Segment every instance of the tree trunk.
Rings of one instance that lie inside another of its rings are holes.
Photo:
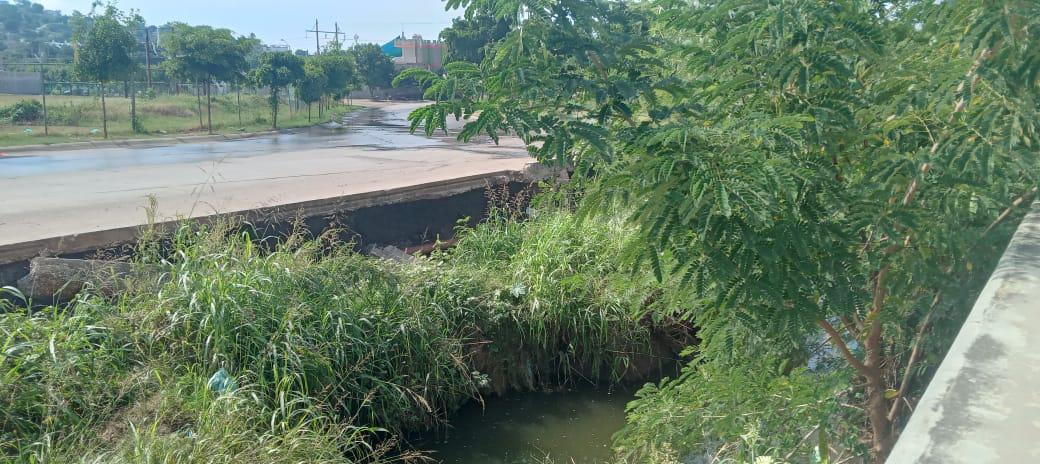
[[[207,122],[208,132],[211,136],[213,132],[211,114],[211,106],[212,102],[211,91],[211,84],[208,79],[205,84],[205,87],[207,99]]]
[[[197,81],[195,81],[195,86],[197,98],[197,103],[199,122],[199,129],[201,130],[204,126],[202,109],[201,100],[201,89]]]
[[[312,119],[311,118],[311,103],[308,103],[307,107],[308,111],[308,122],[310,123]],[[320,113],[320,107],[319,109],[319,115]]]
[[[271,95],[269,100],[272,110],[273,122],[272,129],[277,130],[277,126],[278,108],[279,104],[277,88],[273,87],[271,89]]]
[[[872,316],[867,318],[871,321],[865,344],[866,357],[862,374],[866,382],[867,390],[867,411],[872,430],[872,453],[876,464],[883,464],[894,444],[891,423],[888,418],[889,401],[885,397],[886,388],[882,368],[882,322],[879,317],[880,307],[875,305]],[[882,285],[886,273],[884,269],[878,276],[878,287]],[[883,290],[877,290],[880,294],[880,300],[884,299]]]
[[[241,89],[240,87],[236,87],[237,103],[237,109],[239,126],[243,125],[242,121],[241,102]]]
[[[133,133],[138,133],[138,123],[136,115],[136,93],[133,82],[131,79],[130,92],[131,114],[131,128]]]
[[[107,126],[107,111],[105,97],[105,93],[104,84],[101,84],[100,87],[101,98],[103,119],[103,134],[105,139],[109,138],[108,137]]]
[[[44,136],[49,135],[49,124],[48,117],[46,96],[47,92],[45,78],[41,78],[41,90],[42,106],[43,114],[44,132]]]

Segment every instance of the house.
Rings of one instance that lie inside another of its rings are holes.
[[[442,62],[444,53],[444,43],[436,40],[424,40],[421,35],[416,34],[410,39],[406,39],[403,35],[396,38],[393,42],[393,48],[400,49],[400,55],[392,58],[394,63],[397,68],[411,68],[415,67],[422,68],[434,71],[439,71],[443,66]],[[387,48],[384,45],[384,54]]]

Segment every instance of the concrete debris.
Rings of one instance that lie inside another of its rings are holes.
[[[401,249],[391,245],[381,247],[373,246],[369,249],[368,254],[378,258],[400,262],[409,262],[414,260],[415,258]]]
[[[157,267],[139,266],[126,262],[115,261],[50,258],[33,258],[30,264],[30,274],[18,280],[17,286],[25,296],[35,301],[66,302],[70,301],[85,287],[90,286],[106,296],[113,296],[126,290],[130,281],[157,278],[161,273]]]

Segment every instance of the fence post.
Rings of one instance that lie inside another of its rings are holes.
[[[41,92],[43,111],[44,135],[49,135],[49,129],[47,108],[47,104],[46,95],[47,93],[46,82],[41,72]]]
[[[132,133],[136,134],[139,132],[138,121],[136,115],[136,94],[135,83],[132,75],[129,85],[131,105],[131,125]]]

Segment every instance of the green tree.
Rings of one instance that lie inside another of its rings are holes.
[[[270,91],[269,103],[272,111],[272,127],[277,130],[277,122],[279,99],[279,95],[282,89],[300,80],[305,77],[303,59],[290,53],[273,53],[269,52],[261,55],[257,66],[250,74],[252,83],[258,87],[268,87]]]
[[[446,46],[445,62],[466,61],[473,63],[482,63],[486,51],[494,42],[503,39],[510,29],[512,21],[508,18],[497,18],[489,11],[484,10],[474,11],[470,8],[464,18],[454,18],[451,26],[441,31],[440,37]]]
[[[244,38],[236,38],[229,29],[216,29],[209,26],[192,26],[182,23],[173,23],[170,32],[162,36],[161,45],[167,54],[167,58],[162,65],[169,74],[203,83],[206,99],[207,127],[209,132],[213,134],[211,86],[216,82],[235,82],[246,72],[247,64],[246,57],[252,46],[252,42]]]
[[[322,97],[326,94],[329,81],[321,64],[319,55],[306,58],[304,65],[304,75],[296,84],[296,90],[298,98],[307,104],[308,114],[308,121],[311,122],[311,107],[313,103],[320,101]]]
[[[76,45],[76,57],[74,63],[74,72],[80,79],[100,83],[104,137],[108,138],[107,125],[107,109],[105,101],[104,85],[113,81],[127,78],[133,66],[131,57],[136,48],[136,41],[126,24],[133,20],[111,5],[107,5],[101,15],[91,11],[90,20],[86,28],[78,31],[74,38]]]
[[[333,41],[323,54],[314,57],[315,63],[321,70],[327,81],[325,86],[324,95],[327,99],[341,98],[355,88],[359,79],[357,67],[352,55],[342,50]]]
[[[447,92],[442,100],[412,113],[412,123],[441,128],[447,116],[471,118],[459,137],[508,131],[519,135],[542,162],[574,165],[587,192],[586,210],[626,204],[643,235],[632,265],[691,289],[690,311],[655,315],[687,318],[701,326],[702,350],[716,358],[746,344],[748,336],[768,341],[755,346],[797,346],[803,351],[823,335],[856,378],[858,403],[869,426],[872,459],[881,463],[892,447],[903,408],[929,359],[920,347],[941,355],[1013,230],[1018,206],[1035,195],[1040,168],[1035,148],[1040,142],[1040,120],[1036,119],[1040,49],[1040,4],[1018,1],[913,2],[716,0],[690,4],[665,0],[634,6],[578,0],[448,0],[448,6],[524,19],[492,49],[483,78],[485,94]]]
[[[395,72],[393,64],[389,57],[383,54],[381,49],[378,45],[372,44],[360,44],[351,48],[351,53],[354,57],[358,71],[362,83],[368,87],[371,96],[375,96],[375,89],[390,87]]]

